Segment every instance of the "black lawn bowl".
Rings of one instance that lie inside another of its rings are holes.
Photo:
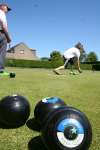
[[[92,139],[92,130],[91,125],[88,119],[85,114],[78,110],[74,108],[70,107],[64,107],[66,108],[62,108],[58,109],[50,115],[42,128],[41,132],[42,134],[42,139],[45,145],[48,150],[88,150],[90,146]]]
[[[12,72],[9,74],[10,78],[15,78],[16,74],[13,72]]]
[[[12,128],[21,126],[25,124],[30,114],[30,106],[28,100],[24,97],[20,95],[13,95],[11,96],[7,96],[3,98],[0,102],[0,122],[1,122],[5,125],[9,127],[13,127]]]
[[[47,119],[50,113],[61,107],[62,107],[66,106],[65,102],[61,99],[57,97],[48,97],[50,98],[45,98],[41,100],[36,104],[34,112],[34,116],[37,121],[38,121],[41,126],[42,126],[43,122]]]

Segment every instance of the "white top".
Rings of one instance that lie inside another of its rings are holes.
[[[63,54],[66,59],[69,59],[75,57],[79,58],[80,56],[80,52],[78,48],[73,47],[69,49],[64,52],[64,54]]]
[[[0,9],[0,21],[1,22],[2,22],[2,24],[1,23],[0,24],[0,30],[2,30],[2,25],[7,28],[7,21],[5,13]]]

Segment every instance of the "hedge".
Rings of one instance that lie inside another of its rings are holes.
[[[100,64],[100,61],[96,61],[94,62],[82,62],[82,64]]]
[[[6,62],[6,66],[13,67],[17,67],[32,68],[55,68],[63,64],[63,62],[61,61],[50,61],[36,60],[23,60],[11,59],[7,59]]]
[[[96,64],[92,65],[92,70],[95,71],[100,71],[100,64]]]
[[[81,68],[84,70],[92,70],[92,65],[90,64],[81,64],[80,67]]]
[[[6,62],[6,66],[13,67],[17,67],[32,68],[55,68],[61,66],[59,65],[63,65],[63,61],[59,60],[61,61],[50,61],[46,60],[48,61],[38,60],[23,60],[11,59],[7,59]],[[92,70],[92,65],[94,64],[86,64],[82,63],[81,66],[82,69],[85,70]]]

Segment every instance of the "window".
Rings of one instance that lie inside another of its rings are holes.
[[[20,50],[20,54],[24,54],[24,50]]]

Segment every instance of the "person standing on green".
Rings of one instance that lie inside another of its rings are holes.
[[[7,24],[6,14],[9,13],[7,12],[11,10],[7,4],[0,4],[0,74],[3,73],[4,73],[5,67],[5,60],[7,48],[7,43],[10,43],[11,41],[10,34],[9,36]]]

